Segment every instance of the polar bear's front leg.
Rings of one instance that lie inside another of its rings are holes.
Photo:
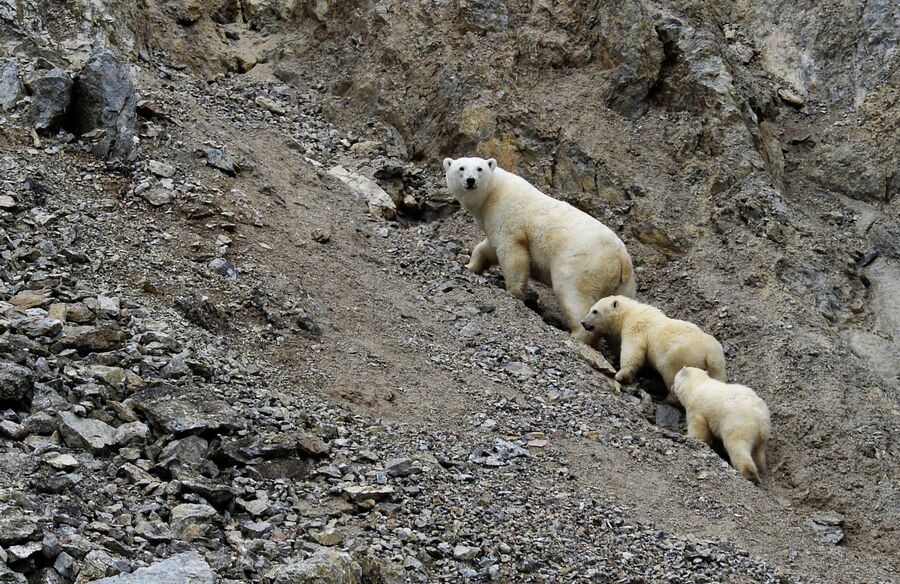
[[[623,337],[621,343],[620,362],[620,366],[619,370],[615,376],[616,380],[623,383],[628,383],[639,370],[644,363],[645,359],[645,348],[642,343],[638,339]]]
[[[525,293],[530,274],[530,259],[527,247],[521,244],[515,243],[497,248],[497,255],[504,278],[507,291],[519,300],[525,300]]]
[[[687,415],[687,433],[689,437],[699,440],[707,444],[711,444],[713,439],[711,431],[705,418],[701,415],[688,412]]]
[[[491,267],[498,264],[497,254],[493,247],[489,243],[488,239],[484,239],[473,249],[469,263],[465,267],[470,271],[476,274],[480,274]]]

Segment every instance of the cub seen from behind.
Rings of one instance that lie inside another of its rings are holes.
[[[676,375],[673,390],[685,407],[688,435],[711,445],[714,438],[720,439],[728,455],[732,466],[738,470],[743,477],[757,484],[760,482],[760,473],[765,471],[766,461],[765,450],[770,434],[770,414],[765,402],[749,387],[738,384],[727,384],[712,378],[704,370],[692,367],[685,367]]]

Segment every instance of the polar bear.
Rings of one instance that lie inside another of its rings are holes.
[[[620,346],[620,366],[615,379],[621,382],[628,382],[647,360],[660,374],[670,391],[676,375],[684,366],[693,366],[708,370],[713,378],[725,381],[725,361],[723,349],[717,340],[692,323],[669,318],[659,309],[624,296],[618,295],[600,299],[583,318],[580,324],[587,330],[602,334]],[[668,401],[674,402],[675,398],[670,393]]]
[[[685,408],[686,414],[688,435],[711,445],[713,437],[720,439],[728,454],[731,464],[747,479],[759,485],[760,473],[765,471],[766,462],[765,451],[770,434],[770,415],[766,404],[751,388],[737,384],[727,384],[710,377],[706,371],[693,367],[685,367],[676,375],[672,389]]]
[[[600,298],[613,294],[634,296],[635,284],[632,263],[623,243],[614,232],[596,219],[564,202],[544,194],[524,179],[498,167],[495,159],[469,158],[446,158],[443,162],[449,191],[474,218],[487,237],[473,249],[467,268],[478,275],[497,263],[502,270],[507,291],[518,299],[524,299],[529,278],[533,277],[553,289],[572,334],[590,345],[595,337],[580,326],[581,316]]]

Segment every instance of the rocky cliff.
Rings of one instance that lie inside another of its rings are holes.
[[[486,0],[437,1],[222,0],[106,1],[0,0],[0,460],[0,582],[60,582],[216,582],[588,581],[887,582],[897,579],[900,430],[900,213],[899,7],[894,3]],[[440,158],[475,153],[490,158],[604,221],[624,239],[634,259],[641,298],[714,334],[726,346],[730,377],[755,388],[773,411],[769,472],[760,489],[742,480],[714,451],[685,438],[681,412],[660,403],[658,379],[619,388],[602,356],[569,344],[546,289],[527,308],[504,293],[499,272],[476,278],[461,267],[480,234],[443,189]]]

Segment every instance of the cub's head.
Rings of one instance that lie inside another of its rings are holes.
[[[683,367],[675,376],[671,390],[680,401],[683,394],[689,390],[695,382],[704,378],[708,379],[708,375],[706,371],[702,369],[694,367]]]
[[[581,323],[584,329],[590,331],[597,330],[600,332],[604,332],[610,328],[611,321],[615,318],[616,315],[621,313],[624,307],[623,304],[628,301],[625,297],[618,295],[603,298],[596,303],[584,317]]]
[[[446,174],[447,187],[452,194],[471,194],[476,195],[488,193],[497,164],[495,159],[486,159],[472,157],[457,159],[445,158],[443,164]]]

